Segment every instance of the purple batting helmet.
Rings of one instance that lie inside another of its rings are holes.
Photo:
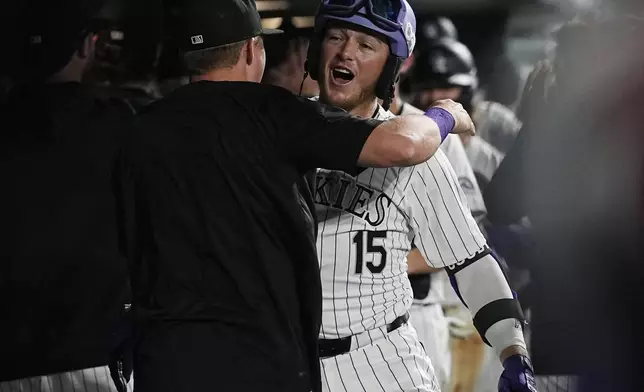
[[[412,54],[416,41],[416,21],[414,13],[407,0],[323,0],[316,15],[315,22],[315,34],[310,44],[307,58],[306,69],[312,79],[317,80],[322,40],[326,26],[329,21],[340,21],[356,25],[379,34],[387,38],[390,50],[390,55],[376,86],[376,95],[384,101],[383,105],[386,109],[393,98],[394,86],[397,81],[402,63]]]

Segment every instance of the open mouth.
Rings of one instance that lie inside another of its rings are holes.
[[[334,80],[334,82],[341,85],[345,85],[352,81],[354,77],[354,75],[351,71],[346,68],[340,67],[336,67],[332,69],[332,76]]]

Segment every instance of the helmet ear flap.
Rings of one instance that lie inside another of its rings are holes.
[[[382,106],[386,111],[393,100],[395,92],[395,85],[399,79],[400,71],[405,60],[396,56],[390,55],[389,56],[386,63],[377,82],[375,91],[377,97],[383,101]]]

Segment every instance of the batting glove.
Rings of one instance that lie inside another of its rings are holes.
[[[503,362],[504,370],[499,381],[498,388],[499,392],[537,392],[536,385],[532,363],[528,357],[517,354],[509,357]]]

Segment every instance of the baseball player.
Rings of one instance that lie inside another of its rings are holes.
[[[512,145],[521,126],[521,122],[517,118],[512,110],[499,103],[484,100],[479,86],[477,72],[473,56],[467,46],[455,39],[447,37],[434,42],[414,55],[414,65],[411,70],[409,77],[412,88],[411,100],[414,105],[420,109],[427,108],[435,100],[448,98],[460,102],[475,120],[477,127],[477,135],[502,153],[506,153]],[[469,140],[463,140],[467,150]]]
[[[433,368],[419,341],[408,314],[412,301],[406,258],[414,242],[430,266],[447,269],[451,282],[476,320],[478,330],[497,351],[505,369],[499,384],[500,391],[535,391],[532,367],[528,358],[521,327],[523,317],[497,261],[492,257],[469,209],[452,168],[442,152],[438,151],[426,164],[408,168],[367,169],[355,177],[340,171],[318,170],[315,197],[319,227],[317,244],[323,290],[323,319],[319,343],[323,387],[324,391],[440,391]],[[395,82],[402,63],[412,51],[415,43],[415,19],[412,9],[405,0],[324,0],[316,16],[315,31],[307,56],[307,71],[320,85],[320,101],[341,107],[357,116],[381,119],[395,117],[386,110],[393,96]]]

